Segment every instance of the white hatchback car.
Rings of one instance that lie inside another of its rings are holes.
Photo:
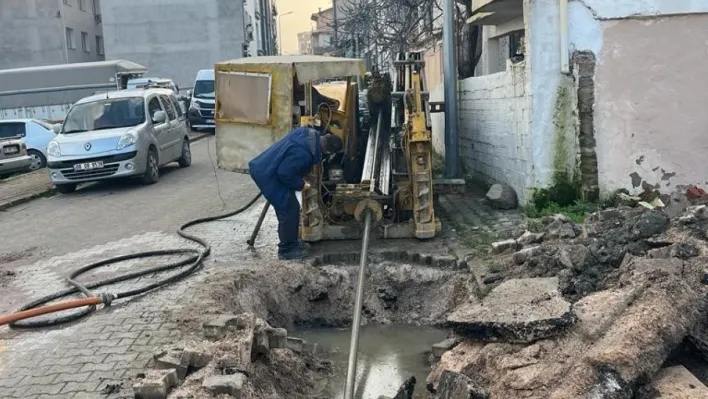
[[[49,143],[47,149],[50,177],[59,192],[66,193],[75,191],[78,183],[125,177],[140,177],[145,184],[156,183],[159,178],[159,167],[177,161],[182,168],[191,165],[191,153],[186,120],[173,91],[165,89],[140,89],[104,93],[85,98],[74,104],[68,112],[63,125],[55,125],[56,138]]]

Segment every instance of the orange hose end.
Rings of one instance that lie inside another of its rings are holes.
[[[26,319],[42,315],[80,307],[102,304],[102,300],[100,296],[95,297],[92,297],[66,301],[18,312],[3,316],[0,316],[0,326],[12,323]]]

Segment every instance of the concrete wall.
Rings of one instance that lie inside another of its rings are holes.
[[[63,26],[59,12],[59,2],[55,0],[3,0],[0,6],[0,69],[5,69],[66,63],[66,55],[64,44]]]
[[[585,0],[570,2],[570,51],[592,53],[596,59],[594,82],[594,133],[596,144],[598,181],[601,196],[606,197],[619,188],[626,188],[636,193],[646,189],[656,189],[665,193],[687,184],[708,185],[708,166],[700,157],[708,148],[705,134],[708,118],[705,106],[708,102],[708,86],[706,82],[705,51],[708,26],[708,2],[700,0],[645,0],[633,1]]]
[[[244,29],[244,11],[243,2],[230,0],[109,0],[102,3],[103,25],[107,59],[126,59],[147,66],[149,75],[173,78],[181,88],[193,86],[197,71],[201,69],[213,68],[216,62],[243,57]]]
[[[83,0],[83,10],[79,6],[79,0],[69,0],[67,5],[63,5],[63,18],[64,26],[74,30],[73,37],[75,48],[67,51],[69,63],[80,62],[89,62],[103,60],[105,59],[104,55],[99,55],[96,46],[96,36],[103,36],[102,24],[96,23],[92,0]],[[85,52],[82,46],[82,31],[87,34],[88,49]],[[100,7],[96,12],[100,13]]]
[[[478,178],[488,182],[503,182],[509,184],[516,190],[522,203],[526,200],[530,177],[533,176],[532,140],[530,136],[530,123],[528,85],[526,66],[523,62],[516,65],[509,64],[506,71],[484,76],[470,78],[460,81],[460,152],[468,171]]]

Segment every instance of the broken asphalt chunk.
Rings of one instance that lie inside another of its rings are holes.
[[[571,310],[571,305],[559,294],[557,277],[547,278],[513,279],[503,282],[479,303],[467,303],[460,306],[448,317],[447,324],[459,334],[468,338],[483,341],[503,341],[519,343],[526,343],[560,334],[575,322],[575,317]]]

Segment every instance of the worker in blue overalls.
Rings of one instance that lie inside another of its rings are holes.
[[[250,175],[266,199],[274,207],[278,221],[278,233],[280,242],[278,251],[279,259],[284,260],[302,259],[308,256],[309,246],[299,240],[299,227],[300,205],[296,197],[296,191],[306,191],[310,186],[304,179],[309,173],[313,166],[321,162],[323,156],[340,152],[343,146],[342,140],[338,136],[330,134],[323,135],[318,131],[309,127],[302,127],[294,130],[249,162]]]

